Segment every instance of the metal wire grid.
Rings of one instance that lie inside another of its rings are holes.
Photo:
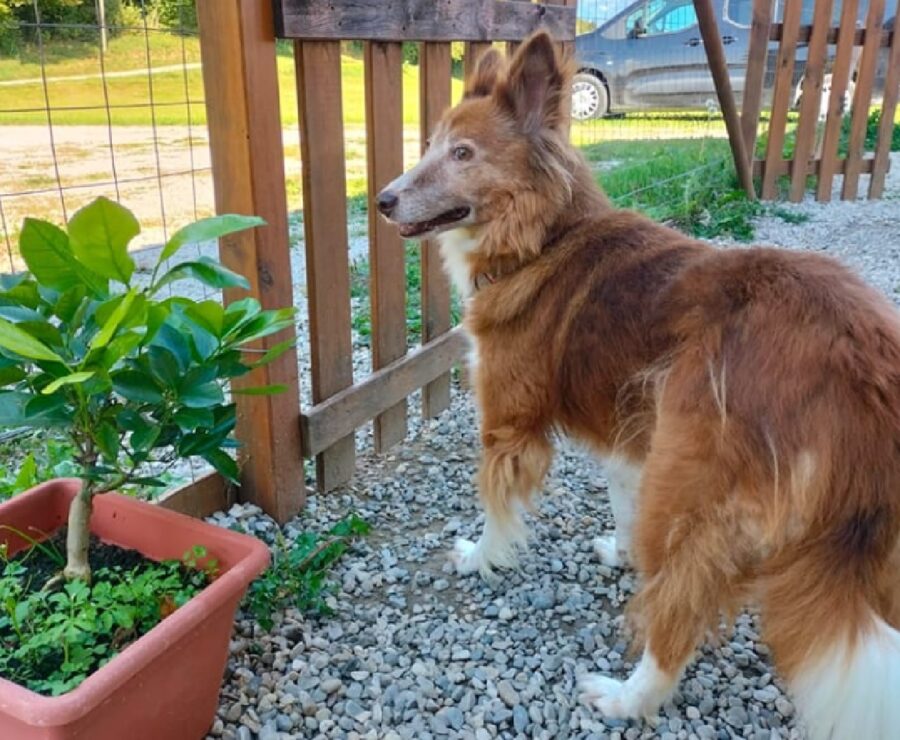
[[[150,25],[145,0],[140,0],[141,26],[114,25],[89,24],[71,23],[46,23],[41,20],[40,0],[31,0],[36,21],[19,23],[19,31],[33,30],[40,61],[40,81],[43,99],[42,107],[0,107],[0,116],[35,113],[45,115],[55,187],[23,188],[0,191],[0,222],[8,263],[0,268],[0,272],[13,272],[22,265],[16,262],[12,236],[12,229],[4,203],[13,198],[57,194],[63,219],[68,220],[67,193],[88,190],[113,190],[116,201],[122,202],[122,186],[143,182],[155,182],[164,241],[168,238],[169,226],[164,195],[165,182],[169,179],[190,176],[191,203],[194,220],[200,216],[197,175],[212,170],[209,166],[197,166],[193,106],[204,105],[204,99],[191,98],[188,72],[193,68],[188,59],[186,39],[197,34],[184,26],[184,9],[194,0],[187,0],[180,6],[181,20],[178,28],[157,28]],[[111,102],[108,82],[111,75],[107,69],[107,54],[103,44],[98,44],[99,75],[102,87],[103,105],[52,106],[49,87],[46,32],[62,30],[82,30],[99,34],[103,30],[117,32],[135,32],[142,34],[148,98],[148,103],[115,104]],[[57,112],[101,110],[105,115],[106,143],[109,159],[109,178],[101,181],[64,183],[60,166],[64,158],[58,147],[53,114]],[[112,112],[118,109],[149,109],[155,171],[148,175],[121,177],[117,159]],[[153,60],[150,38],[153,33],[176,34],[180,37],[180,47],[183,99],[163,102],[155,100]],[[184,105],[187,115],[188,168],[165,171],[162,161],[157,109]],[[188,467],[191,480],[196,480],[197,467],[193,464]],[[203,287],[204,298],[214,297],[209,289]],[[21,430],[12,430],[8,435],[15,437]],[[198,256],[202,253],[200,245],[194,245]]]
[[[95,24],[46,22],[42,20],[40,0],[30,0],[35,20],[19,22],[18,27],[23,36],[30,30],[36,44],[40,63],[40,81],[43,103],[40,107],[0,107],[0,123],[5,115],[30,114],[45,114],[54,187],[18,188],[0,191],[0,228],[6,249],[7,264],[0,266],[0,271],[13,272],[22,265],[16,262],[16,250],[13,243],[13,227],[8,214],[10,200],[14,198],[57,194],[63,221],[70,216],[65,194],[83,190],[106,191],[118,201],[122,201],[121,185],[155,181],[158,199],[158,207],[164,240],[168,238],[169,228],[164,192],[166,179],[190,176],[191,201],[193,218],[199,217],[199,206],[197,174],[211,171],[210,166],[198,166],[196,158],[197,141],[194,131],[194,106],[203,105],[204,100],[191,97],[188,73],[193,67],[188,61],[186,38],[196,35],[196,31],[185,26],[184,11],[194,0],[185,0],[180,7],[180,24],[175,29],[150,26],[147,0],[140,0],[141,25],[101,24],[98,18]],[[148,102],[116,104],[110,101],[109,78],[119,76],[107,70],[107,54],[102,44],[97,43],[99,72],[103,96],[103,105],[52,105],[48,71],[48,46],[54,42],[45,36],[55,31],[83,31],[99,35],[104,29],[108,32],[130,32],[142,35]],[[57,143],[54,112],[103,111],[105,119],[106,142],[109,158],[108,178],[100,181],[80,182],[65,182],[60,169],[66,158]],[[114,137],[113,110],[149,109],[154,165],[153,174],[121,177]],[[181,68],[184,97],[178,100],[161,101],[155,100],[153,58],[150,39],[152,34],[177,35],[180,39]],[[165,171],[160,152],[160,136],[157,113],[160,108],[185,107],[189,167]]]

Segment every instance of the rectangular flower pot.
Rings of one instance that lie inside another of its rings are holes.
[[[220,564],[220,575],[213,583],[71,691],[58,697],[45,697],[0,677],[0,739],[9,740],[196,740],[203,737],[214,719],[236,609],[249,583],[269,565],[269,551],[265,544],[254,538],[217,527],[165,509],[116,494],[95,497],[90,530],[104,542],[136,550],[152,560],[179,559],[194,545],[203,545]],[[0,504],[0,521],[38,539],[51,535],[66,522],[69,503],[80,487],[77,480],[59,480],[45,483]],[[13,554],[29,544],[7,530],[0,530],[0,543],[6,542]]]

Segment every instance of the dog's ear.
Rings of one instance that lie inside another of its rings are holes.
[[[464,98],[485,97],[492,93],[501,75],[505,61],[502,56],[496,49],[490,48],[481,54],[478,59],[474,71],[465,81]]]
[[[558,128],[566,119],[567,91],[569,75],[565,66],[561,63],[551,38],[546,31],[538,31],[522,44],[511,61],[506,81],[497,92],[501,100],[511,111],[526,133],[535,133],[543,128]]]

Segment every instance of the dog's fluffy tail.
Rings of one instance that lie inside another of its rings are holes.
[[[884,616],[894,611],[896,576],[890,573],[892,557],[873,557],[871,551],[860,559],[844,549],[842,561],[831,537],[801,549],[770,579],[764,619],[778,669],[785,675],[802,719],[812,740],[887,740],[900,737],[900,632],[885,621]]]
[[[870,626],[859,634],[834,643],[822,653],[809,658],[795,676],[792,684],[799,710],[813,740],[853,740],[864,738],[887,740],[900,736],[900,633],[872,614]]]

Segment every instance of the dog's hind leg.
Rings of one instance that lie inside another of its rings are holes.
[[[528,532],[522,516],[523,510],[531,505],[531,496],[541,485],[552,458],[552,447],[545,435],[525,432],[509,426],[483,432],[485,446],[479,476],[479,492],[485,515],[484,529],[478,541],[458,540],[451,555],[459,574],[478,572],[484,577],[489,577],[495,567],[512,568],[516,566],[519,549],[527,546]]]
[[[729,610],[743,581],[748,556],[739,527],[740,516],[728,511],[732,481],[717,463],[712,446],[704,442],[709,435],[691,434],[690,421],[681,418],[671,425],[662,420],[653,439],[663,444],[653,444],[645,465],[641,486],[641,504],[636,522],[634,554],[645,584],[629,607],[645,643],[643,657],[630,677],[623,682],[605,676],[589,675],[581,680],[582,701],[611,718],[634,718],[654,714],[674,690],[689,659],[708,629],[718,626],[720,612]]]
[[[614,533],[594,538],[593,547],[601,562],[609,567],[625,567],[631,556],[631,545],[633,524],[641,476],[641,468],[622,458],[615,457],[604,460],[604,467],[608,484],[607,489],[615,524]]]

